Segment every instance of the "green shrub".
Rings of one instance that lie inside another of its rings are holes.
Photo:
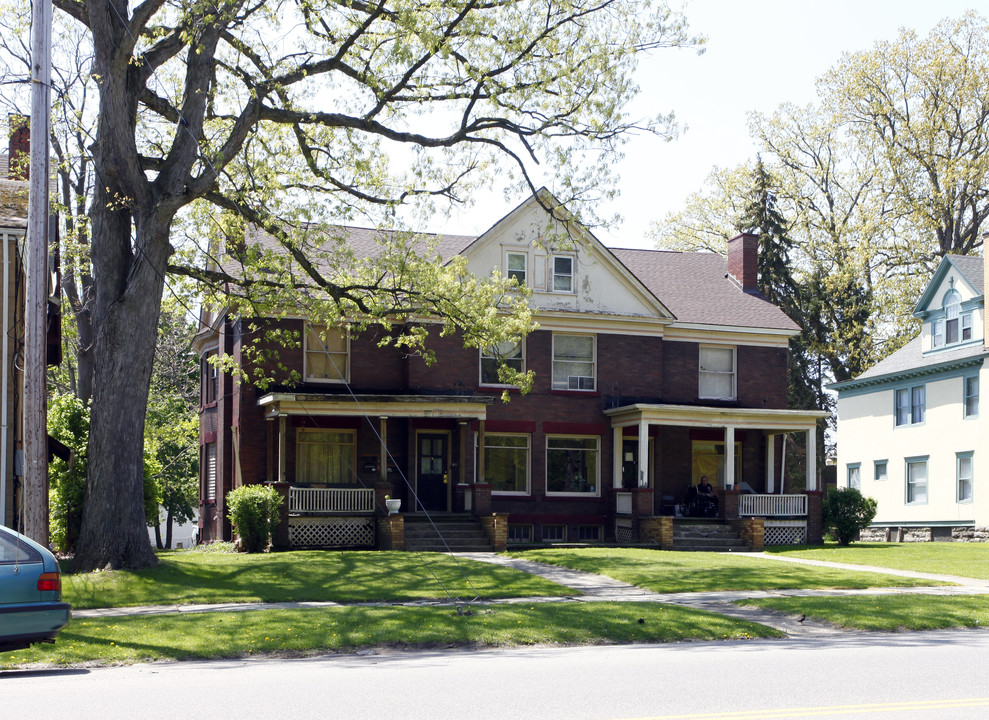
[[[279,518],[279,508],[284,500],[273,487],[261,485],[246,485],[235,489],[228,493],[226,497],[228,516],[232,523],[235,531],[240,538],[242,552],[253,553],[265,551],[270,543],[271,537]]]
[[[875,516],[877,509],[876,499],[864,497],[857,488],[832,488],[828,492],[824,502],[823,510],[825,531],[834,537],[840,545],[847,546],[852,540],[856,539],[860,530],[868,526]]]

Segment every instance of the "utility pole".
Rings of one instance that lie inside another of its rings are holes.
[[[46,409],[46,328],[49,275],[48,258],[50,93],[52,0],[34,0],[32,16],[30,174],[26,261],[24,389],[23,411],[24,531],[26,535],[45,546],[49,544],[49,521]]]

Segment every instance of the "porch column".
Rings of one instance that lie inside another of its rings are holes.
[[[379,431],[380,441],[379,454],[379,480],[386,483],[388,479],[387,472],[388,461],[387,442],[387,416],[381,416],[379,419]]]
[[[623,427],[613,427],[613,480],[612,487],[616,489],[621,489],[623,485],[622,471],[623,459]]]
[[[766,448],[766,467],[765,471],[766,485],[766,492],[773,495],[775,491],[775,474],[774,470],[775,464],[775,434],[767,434],[766,439],[767,443]]]
[[[808,491],[817,491],[816,452],[816,445],[817,429],[816,425],[807,431],[806,444],[806,484],[805,486]]]
[[[648,475],[649,471],[648,460],[649,455],[648,450],[648,422],[640,419],[638,430],[638,487],[643,488],[648,486]]]
[[[735,434],[733,426],[729,425],[725,427],[725,438],[724,442],[725,448],[725,488],[734,488],[736,484],[735,471]]]
[[[278,420],[278,463],[277,482],[286,482],[286,464],[287,460],[286,443],[286,422],[287,418],[283,415],[279,415]]]
[[[467,438],[469,425],[465,420],[458,423],[459,439],[459,458],[457,478],[456,477],[457,484],[465,484],[467,481],[467,473],[466,469],[467,461]]]
[[[485,446],[485,420],[481,418],[478,422],[478,460],[477,477],[474,483],[485,483],[485,475],[484,466],[485,454],[484,450]]]

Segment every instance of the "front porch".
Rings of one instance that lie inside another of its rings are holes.
[[[826,414],[816,411],[744,409],[651,404],[634,404],[604,411],[611,419],[615,448],[622,449],[614,455],[615,536],[618,542],[634,543],[652,539],[666,549],[673,549],[673,518],[694,514],[715,515],[759,546],[773,544],[820,543],[823,538],[822,495],[817,470],[817,421]],[[800,433],[805,437],[803,492],[784,494],[784,458],[777,456],[777,436],[785,438],[780,444],[785,454],[787,434]],[[653,446],[661,428],[687,429],[686,439],[694,445],[713,445],[717,453],[716,463],[710,464],[682,447],[674,451],[666,441],[665,458]],[[687,497],[704,472],[716,486],[716,513],[693,513]],[[664,471],[664,461],[684,463],[684,454],[691,457],[686,473]],[[762,475],[752,473],[753,449],[762,446]],[[743,463],[737,454],[744,451],[750,462]],[[686,483],[674,479],[685,476]],[[668,517],[670,522],[658,523]]]

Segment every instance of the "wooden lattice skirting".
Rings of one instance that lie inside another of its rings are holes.
[[[776,545],[788,545],[805,543],[807,535],[806,520],[782,520],[776,521],[766,520],[764,527],[764,542],[765,546]]]
[[[354,547],[373,548],[375,544],[375,519],[371,516],[359,517],[289,517],[289,531],[290,543],[293,548],[304,547]]]

